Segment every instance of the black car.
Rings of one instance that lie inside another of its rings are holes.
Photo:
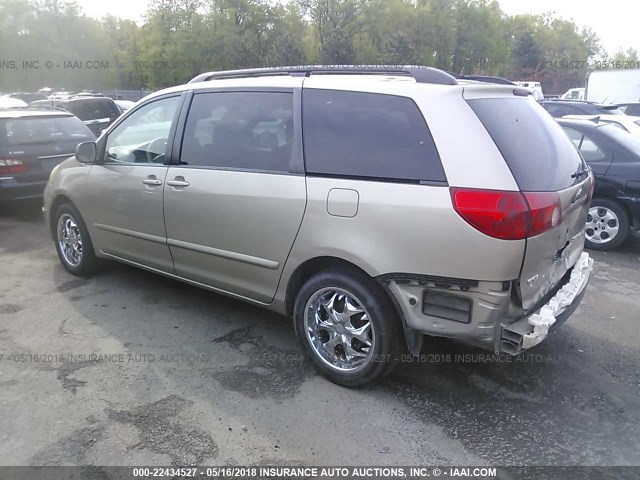
[[[615,114],[625,114],[620,110],[618,109],[618,105],[608,105],[576,100],[566,100],[562,99],[552,100],[550,99],[541,101],[540,105],[544,107],[553,117],[562,117],[566,115],[599,115],[606,114],[610,115]]]
[[[91,97],[82,96],[64,100],[56,101],[55,106],[66,110],[72,113],[85,123],[93,133],[97,136],[120,116],[122,112],[112,99],[107,97]]]
[[[585,160],[591,167],[596,178],[595,188],[586,226],[586,246],[598,250],[610,250],[622,244],[630,233],[639,236],[640,229],[640,139],[612,124],[590,120],[580,120],[558,119],[558,121],[579,150]]]
[[[17,200],[41,197],[50,173],[53,168],[67,158],[73,155],[77,144],[95,139],[94,135],[78,118],[67,112],[50,110],[16,109],[0,111],[0,202],[8,200]]]

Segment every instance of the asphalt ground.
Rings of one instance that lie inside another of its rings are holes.
[[[555,334],[520,358],[495,358],[489,353],[444,339],[427,339],[421,356],[404,364],[379,384],[358,391],[341,388],[319,376],[301,352],[288,319],[241,302],[114,262],[89,280],[71,276],[60,265],[36,204],[0,208],[0,373],[0,465],[230,465],[640,465],[640,243],[631,241],[614,253],[590,252],[597,262],[586,295],[576,314]]]

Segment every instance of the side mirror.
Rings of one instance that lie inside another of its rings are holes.
[[[83,163],[95,163],[97,159],[97,148],[95,142],[83,142],[76,147],[75,156],[77,160]]]

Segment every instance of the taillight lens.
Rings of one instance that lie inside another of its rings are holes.
[[[481,232],[492,237],[507,240],[518,240],[538,235],[560,224],[561,220],[561,206],[559,195],[555,192],[522,192],[454,188],[450,188],[454,209],[467,222]]]
[[[0,159],[0,174],[17,174],[24,173],[28,171],[28,167],[21,160],[15,159]]]
[[[524,195],[529,206],[531,214],[531,226],[528,237],[533,237],[559,225],[561,222],[561,217],[562,209],[560,199],[558,193],[554,192],[525,192]]]

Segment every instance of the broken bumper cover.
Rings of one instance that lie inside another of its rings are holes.
[[[586,251],[582,253],[572,270],[568,281],[558,290],[554,296],[535,313],[511,323],[502,326],[500,345],[500,352],[516,355],[540,343],[554,330],[567,320],[576,309],[585,293],[587,284],[593,267],[593,260]]]

